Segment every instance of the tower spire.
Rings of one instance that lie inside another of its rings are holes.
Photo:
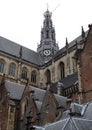
[[[37,49],[37,52],[40,53],[40,54],[44,60],[45,61],[47,62],[48,61],[52,58],[51,53],[52,55],[52,50],[54,50],[54,55],[58,49],[59,51],[59,48],[57,44],[56,45],[55,30],[53,26],[53,23],[51,18],[52,14],[48,9],[48,5],[47,8],[47,10],[45,11],[44,16],[43,27],[41,29],[41,39],[40,44]]]

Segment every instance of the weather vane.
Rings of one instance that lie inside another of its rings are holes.
[[[52,14],[61,4],[60,2],[52,11]]]
[[[48,3],[47,2],[47,11],[49,7]]]
[[[62,4],[60,3],[50,12],[52,13]],[[47,2],[47,11],[49,8],[49,6]]]

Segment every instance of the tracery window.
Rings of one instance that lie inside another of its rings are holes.
[[[15,63],[11,63],[9,67],[9,75],[11,76],[15,76],[15,71],[16,67]]]
[[[3,59],[0,59],[0,72],[3,73],[4,72],[4,68],[5,62]]]
[[[23,79],[27,79],[27,72],[28,72],[26,67],[23,67],[21,77]]]
[[[37,76],[36,71],[32,71],[31,76],[31,81],[32,83],[36,83],[36,80]]]
[[[64,68],[65,70],[64,64],[65,63],[61,62],[59,64],[59,80],[62,80],[65,76],[65,71]]]

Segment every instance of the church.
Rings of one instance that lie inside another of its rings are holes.
[[[72,42],[68,43],[68,39],[66,37],[65,46],[61,50],[56,42],[56,34],[52,19],[52,13],[47,9],[44,15],[43,26],[41,29],[41,36],[40,43],[37,47],[37,52],[27,48],[5,38],[0,36],[0,130],[49,130],[55,129],[58,130],[92,130],[92,87],[92,78],[91,80],[92,75],[91,70],[92,72],[92,25],[89,25],[88,31],[84,31],[83,26],[81,29],[81,35],[76,38]]]

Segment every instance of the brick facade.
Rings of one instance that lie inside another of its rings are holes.
[[[80,55],[80,67],[81,81],[82,95],[83,96],[81,100],[83,100],[80,102],[84,103],[92,100],[92,77],[91,79],[92,75],[92,25],[91,25],[89,30],[85,45],[84,46],[83,50]]]

